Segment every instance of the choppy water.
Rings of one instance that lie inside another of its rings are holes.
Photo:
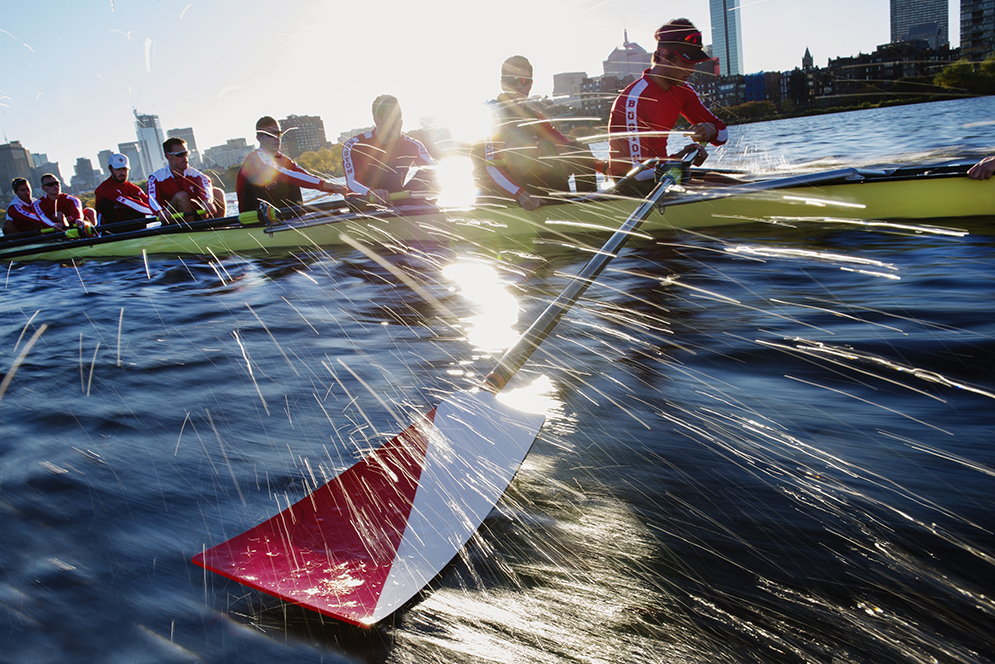
[[[281,258],[157,259],[71,265],[18,264],[5,271],[0,299],[0,364],[5,372],[45,324],[0,402],[0,662],[427,662],[995,662],[995,520],[995,274],[995,237],[989,219],[967,223],[963,238],[823,226],[776,227],[752,225],[662,236],[631,248],[611,266],[521,373],[524,379],[548,376],[556,407],[514,484],[471,543],[417,601],[374,630],[356,630],[285,605],[192,566],[190,556],[253,525],[386,438],[451,391],[480,377],[517,314],[520,329],[586,260],[586,252],[553,245],[491,255],[471,246],[385,254],[393,265],[420,280],[447,310],[436,309],[363,254],[342,249]],[[886,162],[982,154],[995,144],[994,97],[738,127],[711,163],[724,167]]]

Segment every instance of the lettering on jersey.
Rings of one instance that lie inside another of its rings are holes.
[[[638,103],[643,91],[648,87],[648,82],[642,79],[637,85],[633,86],[626,100],[626,129],[630,160],[637,165],[643,160],[642,155],[641,143],[639,135],[638,116]]]

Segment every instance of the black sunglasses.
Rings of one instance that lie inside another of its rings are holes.
[[[185,150],[186,151],[174,152],[170,152],[166,153],[166,154],[178,157],[183,157],[188,155],[189,151]]]
[[[42,183],[43,188],[44,187],[57,186],[61,185],[59,181],[49,181],[51,182]]]

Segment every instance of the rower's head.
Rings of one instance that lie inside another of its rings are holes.
[[[501,72],[501,81],[502,89],[506,92],[526,97],[530,94],[533,83],[533,67],[528,59],[520,55],[514,55],[503,62]]]
[[[22,177],[16,177],[12,179],[11,184],[12,189],[16,196],[26,203],[31,202],[31,188],[28,180]]]
[[[179,173],[185,171],[188,166],[188,160],[189,152],[184,139],[177,137],[170,137],[163,144],[163,150],[170,170]]]
[[[274,154],[278,152],[281,146],[281,137],[285,133],[281,128],[279,122],[271,116],[263,116],[256,122],[256,137],[262,149],[269,154]]]
[[[372,107],[373,117],[378,136],[381,140],[394,141],[400,137],[403,123],[403,116],[399,102],[396,97],[389,95],[381,95],[374,100]]]
[[[653,54],[651,63],[655,71],[678,84],[683,83],[694,71],[695,64],[709,59],[702,46],[702,34],[688,19],[678,18],[670,21],[659,28],[655,34],[657,47]]]
[[[128,180],[129,168],[130,164],[127,155],[117,153],[110,156],[108,162],[108,167],[111,173],[112,179],[120,184],[124,183]]]
[[[44,173],[39,180],[43,191],[48,198],[52,199],[56,199],[61,192],[61,183],[58,177],[50,173]]]

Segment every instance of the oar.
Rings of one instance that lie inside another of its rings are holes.
[[[505,356],[487,378],[485,390],[461,391],[449,397],[421,420],[312,493],[265,522],[192,558],[194,563],[240,583],[345,622],[363,626],[373,624],[394,612],[421,590],[458,553],[499,500],[527,454],[544,421],[545,414],[526,413],[501,403],[496,395],[626,241],[630,235],[687,168],[668,172],[647,198]]]

